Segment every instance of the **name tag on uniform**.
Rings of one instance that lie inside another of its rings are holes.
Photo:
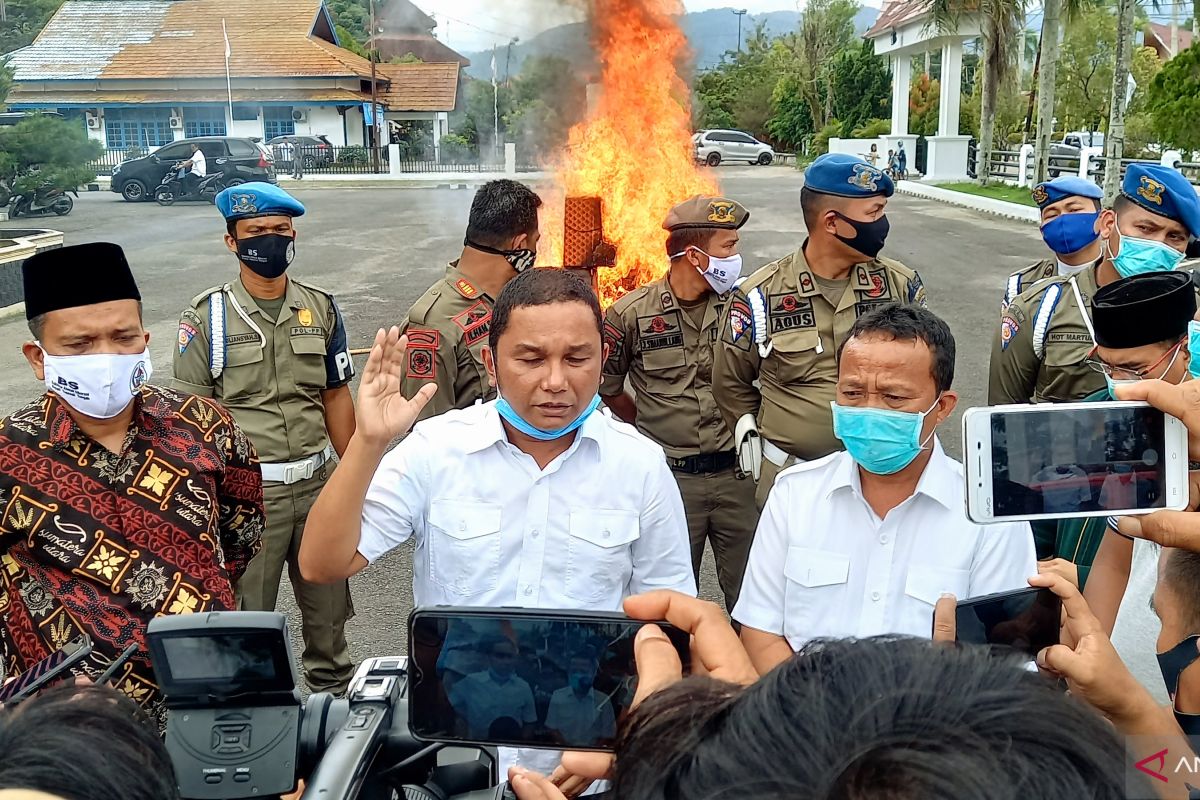
[[[301,327],[297,326],[290,329],[290,335],[294,336],[299,335],[308,335],[323,336],[325,332],[322,328],[316,327]]]

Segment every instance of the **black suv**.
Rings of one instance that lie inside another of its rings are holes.
[[[252,181],[277,183],[272,154],[261,143],[260,139],[248,137],[198,137],[178,140],[163,146],[146,155],[123,162],[112,170],[111,190],[121,194],[129,202],[149,200],[165,175],[178,163],[191,158],[191,144],[198,144],[206,159],[207,174],[211,175],[218,170],[226,175],[225,184],[232,185]]]
[[[322,166],[327,166],[333,164],[335,160],[335,148],[325,135],[310,136],[306,135],[287,135],[276,137],[268,141],[267,145],[275,156],[276,163],[291,169],[291,162],[289,159],[285,165],[280,157],[281,150],[277,147],[285,142],[290,143],[301,156],[304,170],[312,170]]]

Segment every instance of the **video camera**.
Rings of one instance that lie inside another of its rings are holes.
[[[320,692],[302,702],[284,615],[266,612],[214,612],[205,614],[159,617],[148,625],[147,638],[154,671],[168,708],[166,741],[182,796],[190,800],[227,800],[271,798],[294,790],[298,779],[306,779],[305,795],[330,800],[401,798],[419,800],[503,800],[506,784],[496,785],[494,754],[485,749],[462,751],[475,755],[451,764],[437,757],[446,745],[418,742],[408,730],[407,658],[399,657],[370,658],[360,666],[344,699]]]

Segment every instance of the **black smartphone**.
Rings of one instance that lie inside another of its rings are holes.
[[[636,632],[646,623],[615,613],[529,609],[436,608],[415,609],[409,619],[409,727],[415,737],[429,741],[560,749],[612,751],[619,722],[629,709],[636,691],[637,676],[633,645]],[[689,634],[667,623],[656,622],[673,643],[687,672],[690,666]]]
[[[1049,589],[1027,588],[958,601],[956,613],[957,640],[964,643],[1008,646],[1034,657],[1044,648],[1060,642],[1061,599]]]
[[[85,659],[92,652],[92,643],[88,634],[82,634],[46,658],[32,666],[16,678],[0,687],[0,704],[13,704],[29,697],[51,683],[67,676],[71,668]]]

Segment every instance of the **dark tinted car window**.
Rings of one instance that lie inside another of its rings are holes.
[[[201,150],[207,159],[227,156],[227,152],[223,141],[218,140],[199,142]]]
[[[234,156],[247,156],[258,155],[258,151],[254,144],[246,140],[240,139],[230,139],[228,142],[230,154]]]
[[[178,159],[185,160],[190,157],[191,149],[189,144],[174,144],[163,147],[153,154],[161,160],[167,160]]]

